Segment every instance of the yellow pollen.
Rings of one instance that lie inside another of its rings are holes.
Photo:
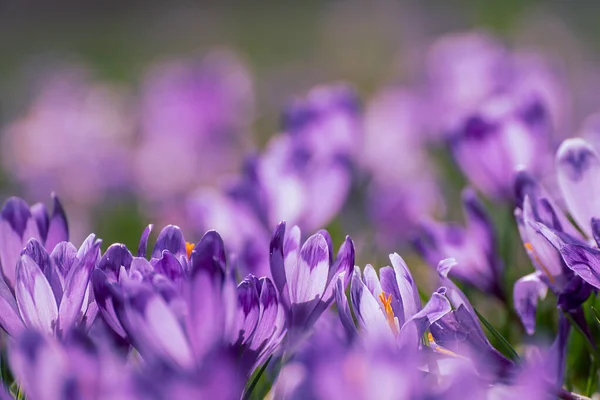
[[[190,257],[193,250],[195,246],[194,244],[187,242],[186,241],[185,247],[186,245],[186,251],[188,259]]]
[[[427,335],[430,347],[431,348],[438,353],[461,359],[467,360],[469,359],[465,357],[451,351],[440,346],[436,344],[433,337],[431,333],[428,333]]]
[[[385,292],[382,292],[379,296],[379,298],[382,303],[384,307],[384,310],[388,324],[394,333],[394,334],[398,334],[398,329],[395,322],[395,316],[391,306],[392,296],[390,293],[386,298]]]
[[[534,259],[542,269],[552,283],[556,283],[555,279],[539,258],[535,250],[531,244],[532,243],[526,242],[525,241],[524,246],[528,252]]]

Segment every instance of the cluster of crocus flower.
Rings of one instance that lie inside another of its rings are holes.
[[[92,233],[78,249],[68,241],[67,219],[56,196],[51,217],[41,203],[30,207],[21,198],[8,199],[1,210],[2,270],[0,312],[0,325],[8,335],[8,362],[14,374],[14,382],[4,382],[5,397],[11,392],[33,399],[184,398],[196,397],[250,398],[260,376],[269,376],[272,383],[269,393],[276,398],[366,398],[429,398],[433,396],[455,400],[466,383],[474,397],[529,392],[534,399],[560,393],[568,325],[561,323],[555,342],[548,350],[539,349],[523,359],[508,358],[491,345],[485,335],[478,316],[467,297],[447,276],[473,260],[445,258],[438,263],[438,288],[423,302],[408,265],[397,253],[389,255],[391,265],[376,270],[371,264],[362,269],[355,265],[355,246],[348,236],[335,255],[331,237],[324,229],[303,240],[300,228],[278,224],[271,236],[270,243],[262,249],[270,267],[266,277],[249,274],[240,280],[234,255],[217,231],[210,230],[195,244],[187,242],[181,229],[171,224],[161,230],[149,255],[147,250],[153,226],[146,227],[134,252],[117,242],[101,253],[100,242]],[[556,243],[564,238],[549,227],[539,234]],[[567,265],[572,253],[561,246]],[[580,247],[579,255],[597,250]]]
[[[0,398],[57,399],[170,399],[174,398],[383,399],[578,398],[565,383],[567,350],[573,325],[591,347],[590,390],[600,362],[589,317],[589,302],[600,288],[600,215],[595,215],[600,157],[583,139],[568,139],[557,149],[555,168],[566,211],[540,180],[548,163],[552,128],[560,125],[552,74],[533,59],[510,51],[483,34],[443,37],[429,52],[428,89],[384,88],[368,102],[363,116],[357,92],[347,84],[320,85],[290,102],[282,114],[282,132],[272,137],[264,149],[247,156],[239,174],[224,179],[242,153],[228,152],[247,128],[251,83],[242,67],[223,52],[199,61],[164,64],[149,74],[142,93],[144,115],[133,167],[136,183],[159,220],[184,218],[185,226],[166,225],[153,240],[153,225],[147,225],[134,249],[121,243],[105,244],[92,233],[78,247],[71,243],[65,210],[54,194],[52,214],[41,202],[30,207],[22,198],[10,197],[0,211],[0,328],[4,329]],[[376,227],[375,242],[393,246],[407,238],[434,273],[426,290],[416,285],[420,274],[411,258],[390,253],[390,266],[356,265],[365,261],[380,262],[363,242],[372,232],[366,229],[338,241],[343,224],[324,229],[342,212],[353,190],[365,189],[366,208]],[[428,146],[439,139],[422,133],[434,129],[440,131],[449,152],[472,186],[461,190],[465,225],[438,221],[434,213],[442,209]],[[486,311],[464,293],[486,294],[512,318],[506,325],[522,325],[527,335],[536,335],[538,302],[550,292],[556,297],[557,317],[551,321],[549,346],[529,344],[515,348],[483,315]],[[515,226],[504,235],[521,241],[535,271],[511,282],[513,267],[499,241],[496,224],[483,197],[514,207]],[[433,105],[441,110],[432,122],[424,110]],[[219,186],[193,190],[208,179]],[[212,154],[204,159],[196,156],[200,148]]]

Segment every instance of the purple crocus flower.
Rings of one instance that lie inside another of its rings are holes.
[[[63,336],[76,326],[89,327],[94,320],[97,310],[90,293],[89,281],[91,273],[98,259],[101,240],[95,240],[95,235],[91,234],[78,250],[69,242],[60,242],[49,255],[37,239],[31,239],[23,250],[17,264],[16,273],[15,296],[6,287],[2,292],[2,309],[0,322],[5,330],[14,337],[25,327],[37,330],[43,333]]]
[[[403,346],[410,343],[417,345],[420,338],[429,326],[451,310],[448,300],[444,297],[445,289],[441,288],[433,294],[429,302],[422,308],[417,289],[408,267],[399,255],[395,253],[389,256],[393,267],[387,266],[379,269],[379,279],[375,270],[371,265],[366,265],[362,277],[359,269],[355,267],[351,283],[351,303],[360,328],[360,333],[367,345],[378,345],[382,342]],[[344,293],[344,287],[340,278],[336,285],[336,301],[338,305],[340,317],[349,337],[356,337],[356,329],[349,311],[348,303]]]
[[[431,220],[423,222],[421,235],[415,240],[415,247],[424,259],[432,266],[437,266],[440,260],[450,257],[457,258],[458,264],[452,270],[453,276],[483,291],[492,293],[502,300],[504,295],[500,283],[500,278],[503,268],[502,262],[497,252],[495,234],[492,223],[483,205],[472,190],[466,188],[462,194],[463,206],[467,221],[466,228],[455,224],[442,224]]]
[[[236,349],[243,359],[240,373],[249,375],[255,367],[267,358],[275,349],[283,337],[284,320],[273,284],[268,278],[256,278],[250,275],[238,286],[237,295],[231,272],[227,270],[224,244],[217,232],[210,231],[194,246],[188,245],[188,254],[181,230],[173,225],[163,229],[152,252],[153,258],[149,261],[141,257],[133,257],[123,245],[113,245],[107,251],[108,257],[102,259],[94,275],[94,287],[99,306],[106,321],[118,334],[129,339],[147,361],[165,363],[174,368],[185,371],[195,371],[204,367],[211,353],[229,348]],[[144,243],[140,248],[141,253],[145,253]]]
[[[105,343],[99,344],[93,343],[87,336],[75,331],[60,341],[34,330],[26,330],[9,345],[10,364],[21,389],[28,398],[50,400],[73,399],[91,400],[114,399],[140,399],[133,380],[133,372]]]
[[[276,229],[271,240],[270,249],[270,265],[274,283],[279,293],[281,303],[286,311],[287,328],[295,341],[300,335],[309,331],[322,313],[330,306],[334,299],[334,286],[341,276],[345,288],[350,278],[350,272],[354,265],[354,244],[348,236],[341,246],[335,259],[333,257],[333,247],[329,234],[323,230],[311,236],[301,245],[301,230],[296,226],[286,232],[286,222],[281,222]]]
[[[58,197],[53,192],[53,214],[49,215],[46,207],[42,202],[29,207],[25,201],[17,197],[12,197],[6,200],[0,211],[0,263],[2,267],[2,275],[6,283],[10,288],[14,288],[16,279],[16,267],[21,253],[27,242],[33,238],[43,245],[47,251],[52,251],[59,242],[67,241],[69,237],[66,216]]]

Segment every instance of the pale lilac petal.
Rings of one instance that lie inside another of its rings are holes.
[[[34,261],[28,256],[24,254],[21,258],[17,266],[17,280],[15,288],[16,299],[22,317],[26,325],[45,333],[52,334],[54,331],[58,314],[58,307],[51,288],[48,282],[40,269]]]
[[[301,232],[298,226],[293,226],[286,234],[284,240],[284,249],[283,247],[284,260],[285,276],[288,287],[288,291],[290,303],[295,303],[297,283],[296,280],[297,270],[299,263],[299,254],[300,248]]]
[[[392,253],[389,257],[395,272],[396,278],[402,301],[404,316],[404,321],[407,321],[421,309],[421,305],[419,295],[416,286],[409,269],[404,261],[397,253]]]
[[[98,240],[94,245],[70,270],[65,280],[65,289],[59,309],[59,332],[65,333],[72,327],[78,323],[84,316],[81,314],[82,306],[85,302],[86,292],[93,268],[95,267],[99,253],[100,243]]]
[[[382,291],[382,288],[379,279],[375,270],[371,264],[367,264],[363,271],[363,279],[366,286],[376,299],[378,298]]]
[[[600,161],[597,154],[589,144],[580,138],[565,140],[558,149],[556,157],[556,164],[559,184],[565,201],[573,218],[588,237],[592,237],[591,226],[591,218],[600,216]]]
[[[342,245],[341,245],[335,260],[330,266],[327,281],[328,282],[327,287],[323,296],[324,301],[327,302],[331,301],[333,297],[333,284],[338,276],[344,276],[344,286],[346,286],[350,281],[355,262],[355,252],[354,243],[348,235]]]
[[[513,297],[515,310],[519,316],[524,327],[529,335],[531,335],[535,332],[536,318],[536,312],[538,300],[545,298],[548,288],[544,282],[540,278],[540,272],[536,272],[525,276],[516,281],[514,286]]]
[[[327,278],[329,270],[329,253],[326,239],[321,234],[315,234],[306,240],[299,253],[298,260],[298,265],[293,278],[295,291],[292,289],[292,303],[304,303],[315,299],[322,298],[327,282]]]
[[[64,241],[68,241],[69,237],[68,225],[66,215],[62,206],[57,196],[52,192],[53,204],[53,214],[50,220],[48,231],[45,244],[46,248],[50,251],[59,243]]]
[[[24,247],[22,240],[17,233],[6,220],[0,218],[0,261],[4,278],[7,284],[13,289],[15,285],[16,275],[16,267],[19,260],[20,254]]]
[[[193,354],[196,359],[202,359],[215,343],[225,339],[223,338],[224,320],[225,316],[222,310],[220,295],[214,283],[213,279],[208,272],[200,270],[193,278],[190,284],[189,297],[190,310],[187,319],[187,333],[193,350]]]
[[[360,277],[360,272],[355,270],[351,282],[351,299],[353,307],[362,332],[364,332],[371,341],[375,342],[382,339],[392,341],[394,340],[392,329],[388,324],[385,316],[376,299],[364,284]]]
[[[569,244],[565,244],[560,251],[567,266],[583,279],[585,281],[596,288],[600,289],[600,251],[584,245]]]
[[[420,311],[412,316],[402,327],[398,339],[400,346],[412,343],[415,347],[418,343],[420,338],[431,325],[450,312],[452,308],[449,301],[445,296],[446,288],[441,288],[432,294],[430,299]]]
[[[339,277],[336,281],[334,287],[335,298],[339,316],[346,333],[349,340],[352,340],[358,333],[350,310],[348,301],[346,295],[343,281],[343,277]]]
[[[18,309],[14,296],[4,281],[5,280],[0,279],[0,325],[10,336],[15,337],[21,332],[24,327]]]

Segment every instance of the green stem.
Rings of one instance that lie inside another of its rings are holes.
[[[257,373],[250,385],[243,395],[242,400],[249,400],[251,395],[257,384],[261,376],[262,376],[266,369],[270,361],[271,361],[272,355],[271,355],[262,366],[258,372]]]
[[[594,364],[600,363],[600,356],[596,347],[589,335],[583,327],[578,323],[575,320],[570,312],[562,310],[563,313],[568,320],[575,329],[582,335],[585,340],[586,345],[594,358]]]

